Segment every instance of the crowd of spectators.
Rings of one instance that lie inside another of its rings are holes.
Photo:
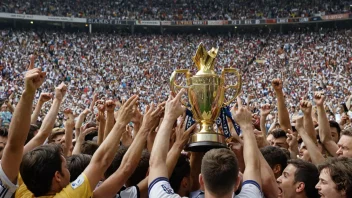
[[[146,0],[142,1],[136,0],[129,1],[121,0],[112,1],[106,0],[47,0],[43,1],[35,0],[4,0],[0,2],[0,11],[21,14],[31,14],[42,15],[93,18],[115,19],[124,20],[220,20],[251,19],[282,18],[305,17],[344,13],[350,12],[351,1],[346,0],[344,1],[318,0],[307,1],[301,0],[292,1],[288,0],[256,0],[252,1],[240,0],[222,0],[218,1],[206,0],[202,1],[184,0]]]

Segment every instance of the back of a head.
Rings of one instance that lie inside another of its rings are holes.
[[[188,159],[187,156],[181,154],[174,169],[169,181],[172,188],[175,192],[178,192],[180,188],[181,183],[184,177],[186,177],[190,176],[190,164]]]
[[[8,137],[8,129],[4,127],[1,127],[0,130],[0,136],[3,137]]]
[[[77,179],[77,178],[86,168],[89,164],[91,160],[92,156],[84,154],[80,154],[76,155],[73,155],[67,158],[67,166],[70,173],[70,182],[72,182]]]
[[[203,178],[206,190],[217,196],[223,196],[235,190],[234,188],[236,184],[239,172],[238,164],[237,159],[234,153],[227,149],[221,148],[223,149],[213,149],[207,152],[204,156],[202,160],[201,171],[202,178]]]
[[[127,152],[127,148],[121,146],[117,152],[112,162],[104,174],[105,179],[109,178],[120,166],[123,158],[126,152]]]
[[[318,191],[315,187],[319,180],[319,172],[317,168],[314,164],[298,159],[293,159],[288,161],[288,164],[290,164],[297,168],[294,176],[295,180],[295,184],[297,182],[302,182],[306,185],[305,186],[304,190],[307,197],[312,198],[319,197]]]
[[[323,163],[318,166],[319,172],[320,172],[324,169],[326,169],[329,173],[331,178],[336,185],[336,191],[340,191],[344,190],[346,193],[346,197],[352,197],[352,159],[350,158],[344,157],[341,157],[337,158],[330,158]]]
[[[98,149],[99,145],[96,143],[92,141],[85,141],[81,146],[81,153],[84,154],[85,154],[93,156],[97,149]]]
[[[265,159],[271,168],[274,168],[275,165],[280,165],[281,167],[281,171],[280,176],[282,172],[285,168],[286,168],[288,159],[287,160],[287,156],[284,151],[280,148],[273,146],[267,146],[260,149],[260,150]]]
[[[287,138],[287,135],[285,131],[281,129],[275,129],[271,131],[271,133],[275,139],[283,137]]]
[[[49,192],[52,184],[52,180],[54,176],[56,171],[62,172],[61,168],[62,160],[62,148],[58,145],[53,144],[49,144],[38,147],[24,155],[21,164],[20,169],[20,173],[23,180],[27,187],[36,197],[44,195]]]
[[[27,138],[25,144],[26,144],[34,137],[36,132],[38,131],[39,127],[37,125],[31,124],[30,127],[29,134],[28,132]]]

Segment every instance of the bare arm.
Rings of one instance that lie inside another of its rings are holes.
[[[9,127],[9,131],[8,140],[3,152],[3,154],[1,162],[1,166],[8,179],[15,184],[17,183],[17,177],[19,173],[20,164],[22,160],[23,150],[23,146],[25,143],[30,127],[30,118],[32,110],[32,105],[35,95],[36,90],[41,86],[44,81],[46,74],[39,69],[34,68],[34,56],[32,56],[29,68],[25,75],[25,88],[20,100],[15,109],[13,117]]]
[[[70,150],[72,146],[73,132],[75,123],[74,122],[74,117],[71,110],[69,109],[64,111],[66,112],[65,113],[68,118],[68,119],[65,124],[65,140],[64,145],[65,145],[63,150],[64,156],[71,156],[70,151]]]
[[[317,105],[318,117],[319,129],[319,133],[320,139],[322,143],[329,153],[333,156],[337,156],[336,153],[338,149],[338,147],[336,143],[333,140],[331,135],[329,122],[324,108],[324,103],[325,97],[323,93],[316,92],[314,98],[315,102]]]
[[[292,130],[291,124],[290,122],[289,113],[285,105],[285,99],[284,94],[282,90],[283,83],[282,82],[280,79],[275,79],[272,81],[272,85],[276,93],[277,101],[278,113],[278,117],[280,125],[281,128],[286,131],[288,129]]]
[[[24,148],[24,153],[26,153],[43,144],[52,131],[53,127],[55,123],[60,106],[63,98],[66,93],[67,88],[65,84],[61,83],[59,87],[55,88],[55,97],[52,105],[47,115],[46,115],[40,128],[37,135],[26,144]]]
[[[311,114],[312,116],[312,106],[311,102],[307,101],[301,101],[300,103],[300,107],[302,111],[304,114],[303,120],[304,122],[304,128],[307,133],[313,142],[317,143],[316,136],[315,128],[314,127],[313,120]]]
[[[248,180],[252,180],[257,182],[261,188],[262,184],[261,177],[260,162],[260,161],[258,157],[258,148],[253,129],[251,121],[251,112],[246,108],[242,107],[242,105],[240,101],[238,101],[238,104],[239,108],[236,112],[235,116],[234,116],[236,121],[237,121],[241,128],[243,132],[243,139],[244,143],[243,150],[243,155],[245,166],[245,170],[243,174],[243,179],[244,181]]]
[[[133,113],[133,106],[136,102],[138,98],[137,96],[132,96],[122,107],[119,111],[119,115],[118,116],[117,121],[107,138],[103,142],[93,156],[91,161],[87,168],[84,171],[84,173],[90,181],[91,189],[94,189],[111,163],[118,149],[120,142],[121,136],[125,129],[126,124],[130,121]]]
[[[114,117],[114,110],[116,106],[116,104],[112,101],[110,100],[106,102],[106,107],[107,115],[105,128],[104,135],[104,140],[107,137],[114,125],[115,120]]]
[[[349,96],[348,100],[346,102],[346,106],[349,111],[351,107],[352,94],[351,96]]]
[[[87,115],[93,111],[88,110],[90,109],[85,109],[79,116],[75,125],[75,137],[78,138],[80,134],[81,130],[80,132],[83,123]]]
[[[31,116],[31,124],[36,124],[42,107],[45,102],[49,101],[52,97],[52,95],[48,93],[43,93],[41,94],[35,109]]]
[[[271,168],[259,150],[258,149],[259,154],[260,164],[261,171],[260,169],[261,174],[262,184],[263,185],[262,188],[264,194],[266,198],[277,198],[278,193],[279,195],[278,188],[278,187],[275,176]]]
[[[102,112],[102,114],[99,112],[100,115],[97,115],[101,118],[98,119],[99,124],[98,133],[98,145],[101,145],[103,141],[104,137],[104,131],[106,123],[105,115]]]
[[[268,115],[270,114],[271,110],[271,106],[270,104],[266,104],[261,107],[260,125],[260,129],[263,134],[266,140],[267,133],[266,126],[266,120]]]

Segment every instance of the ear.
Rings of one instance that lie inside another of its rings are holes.
[[[62,175],[61,175],[59,171],[56,171],[53,179],[55,179],[53,180],[59,183],[61,182]]]
[[[236,192],[239,188],[239,187],[242,183],[242,174],[239,174],[235,185],[234,192]]]
[[[281,172],[281,165],[280,164],[276,164],[275,166],[274,164],[273,170],[274,174],[277,174]]]
[[[182,187],[187,189],[189,185],[188,178],[187,177],[183,177],[182,182],[181,180],[181,185]]]
[[[201,174],[199,174],[199,182],[201,189],[205,189],[205,187],[203,179]]]
[[[299,193],[304,191],[305,189],[305,184],[302,182],[298,182],[296,185],[296,192]]]

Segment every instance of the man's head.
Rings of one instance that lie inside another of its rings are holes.
[[[52,132],[48,138],[48,143],[51,143],[60,144],[63,137],[64,137],[65,133],[65,129],[61,128],[54,128],[52,131]]]
[[[126,183],[126,187],[135,186],[146,177],[148,172],[149,166],[150,153],[146,150],[145,149],[142,153],[141,158],[138,165],[136,169],[130,177]]]
[[[5,103],[1,105],[1,111],[3,112],[7,111],[7,105]]]
[[[326,161],[322,164],[318,166],[320,174],[319,178],[319,182],[316,186],[319,192],[322,197],[352,197],[352,158],[341,157],[339,158],[331,158]]]
[[[123,157],[127,151],[127,148],[125,147],[120,147],[115,156],[112,162],[104,174],[105,179],[109,178],[120,166],[122,161]]]
[[[29,190],[37,197],[46,195],[50,192],[51,193],[56,193],[61,191],[65,187],[69,184],[70,180],[70,174],[67,168],[66,160],[63,155],[61,146],[54,144],[49,144],[38,147],[24,155],[21,164],[20,169],[20,173],[24,182]]]
[[[272,136],[273,134],[273,139],[271,145],[274,146],[280,147],[288,149],[288,146],[289,148],[287,141],[286,143],[287,136],[285,131],[281,129],[276,129],[271,132]]]
[[[174,191],[181,196],[188,196],[191,190],[191,185],[190,164],[188,159],[186,155],[181,155],[179,158],[177,163],[170,178],[170,184]]]
[[[95,151],[98,149],[99,145],[96,143],[92,141],[85,141],[81,146],[81,153],[83,154],[94,155]]]
[[[70,173],[70,182],[72,182],[77,179],[80,174],[82,174],[82,173],[89,164],[91,160],[92,156],[84,154],[79,154],[77,155],[73,155],[67,158],[67,166]]]
[[[205,154],[202,160],[201,169],[201,173],[199,177],[199,181],[202,188],[206,190],[204,191],[216,197],[224,196],[229,194],[230,196],[237,189],[239,182],[239,169],[237,159],[234,153],[227,149],[212,149]]]
[[[7,128],[0,128],[0,161],[2,158],[3,151],[6,145],[8,137],[8,132]]]
[[[278,178],[282,173],[285,168],[286,168],[288,159],[284,151],[280,148],[273,146],[267,146],[260,149],[262,154],[269,165],[272,169],[276,178]]]
[[[38,133],[39,127],[37,125],[33,124],[31,124],[30,127],[29,134],[28,132],[27,138],[25,144],[26,144]]]
[[[280,191],[279,198],[301,197],[305,197],[312,198],[319,197],[318,192],[314,187],[318,181],[319,174],[318,170],[315,165],[312,164],[299,159],[289,160],[287,166],[280,177],[277,180],[279,187]]]
[[[337,152],[336,152],[339,157],[341,156],[348,157],[352,157],[352,128],[347,128],[349,129],[345,129],[341,132],[341,136],[340,139],[337,144],[339,148]]]
[[[331,134],[333,140],[337,143],[340,137],[340,134],[341,130],[340,125],[336,122],[331,120],[329,121]]]

